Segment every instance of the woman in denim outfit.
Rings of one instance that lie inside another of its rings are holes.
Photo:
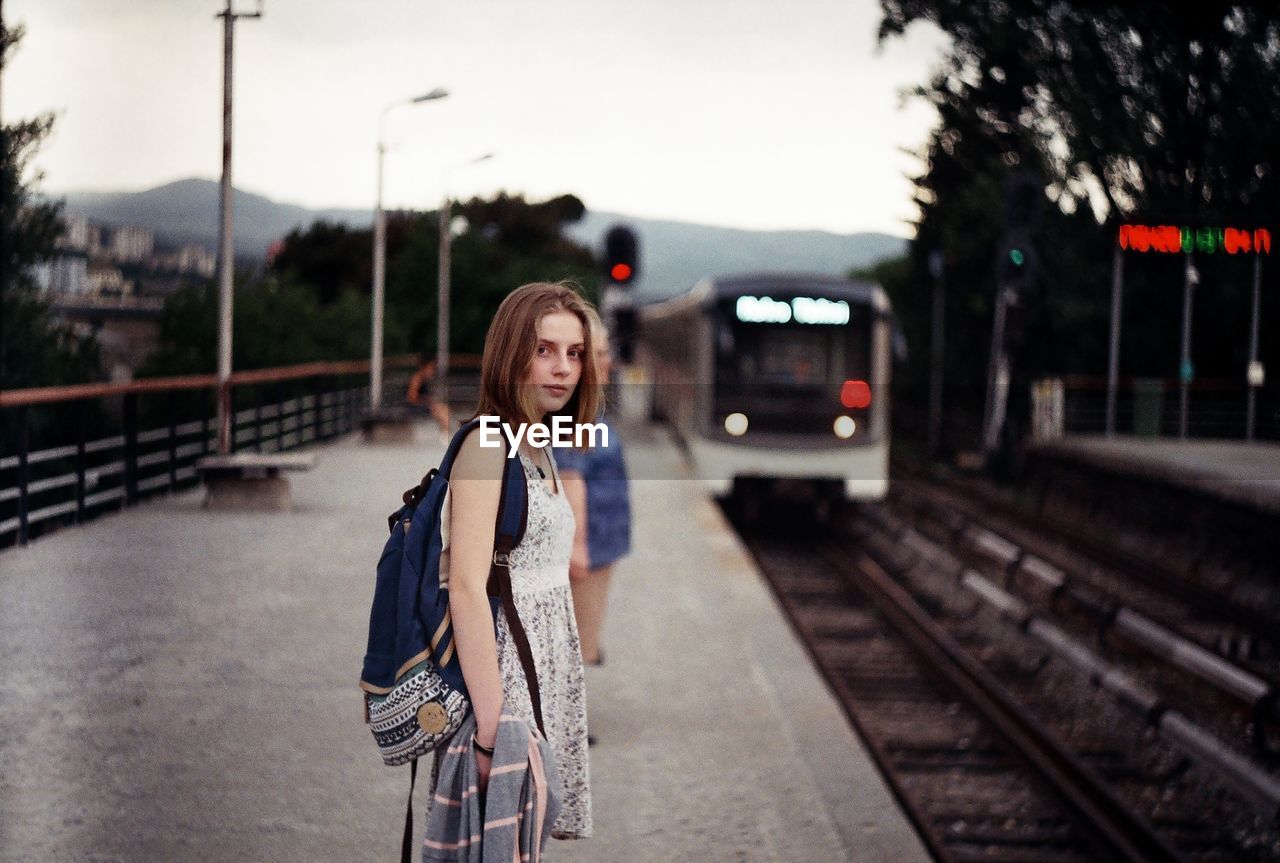
[[[567,496],[576,520],[575,542],[570,564],[570,582],[584,665],[602,664],[600,640],[610,577],[614,566],[631,549],[631,515],[627,477],[621,441],[611,426],[608,431],[608,446],[598,445],[585,451],[568,448],[558,449],[556,455]],[[611,364],[608,334],[594,310],[589,309],[597,379],[602,384],[607,383]],[[605,423],[602,415],[596,422]]]

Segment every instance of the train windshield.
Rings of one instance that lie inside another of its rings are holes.
[[[738,411],[750,417],[752,429],[760,432],[805,433],[829,429],[835,417],[846,410],[839,399],[845,380],[871,381],[871,313],[865,305],[849,304],[848,322],[839,324],[755,321],[742,321],[731,305],[723,309],[717,320],[715,410],[721,417]]]

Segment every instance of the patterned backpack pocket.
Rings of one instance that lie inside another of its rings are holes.
[[[389,766],[401,765],[434,751],[454,734],[461,725],[469,709],[469,703],[464,694],[450,687],[441,677],[431,659],[427,657],[398,677],[393,687],[385,694],[366,693],[369,724],[385,763]]]

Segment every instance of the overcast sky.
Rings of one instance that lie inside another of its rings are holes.
[[[918,100],[903,106],[900,91],[929,77],[945,38],[924,26],[878,51],[874,39],[879,10],[876,0],[459,0],[265,0],[262,18],[237,23],[234,179],[237,187],[303,206],[373,207],[378,115],[388,103],[444,86],[450,98],[389,113],[385,196],[390,206],[430,208],[447,189],[456,196],[505,189],[539,198],[571,191],[593,209],[752,229],[817,228],[842,232],[873,230],[908,236],[913,211],[909,181],[920,163],[900,150],[919,150],[935,118]],[[48,190],[139,190],[190,176],[217,178],[220,174],[222,33],[217,14],[226,0],[3,0],[6,20],[25,24],[28,33],[3,77],[5,119],[54,110],[57,126],[38,159]],[[236,0],[236,11],[254,11],[258,0]],[[465,163],[488,151],[496,157],[477,166]]]

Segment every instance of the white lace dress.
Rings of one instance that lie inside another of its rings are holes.
[[[552,493],[532,462],[521,452],[519,456],[527,476],[528,516],[524,537],[510,555],[510,572],[514,602],[528,636],[538,676],[545,730],[556,756],[556,766],[563,788],[563,808],[552,830],[556,838],[583,838],[591,835],[592,827],[588,766],[586,705],[580,644],[574,616],[568,571],[575,529],[573,514],[552,461],[557,493]],[[534,723],[533,712],[522,666],[504,613],[499,614],[497,630],[498,661],[503,684],[506,709]]]

